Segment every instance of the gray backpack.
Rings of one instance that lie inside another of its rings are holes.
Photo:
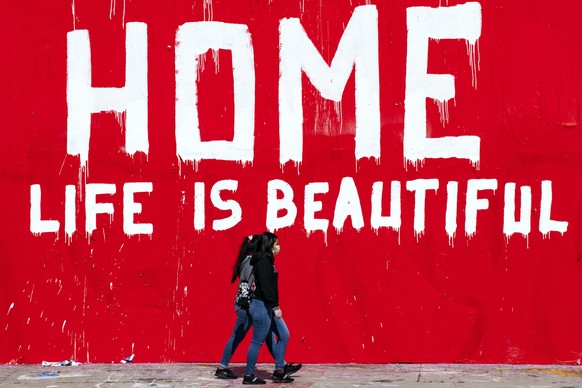
[[[256,288],[254,277],[254,272],[250,262],[252,256],[248,255],[241,264],[240,280],[239,281],[238,290],[235,299],[235,303],[241,308],[245,310],[249,308],[250,302],[254,296],[254,292]]]

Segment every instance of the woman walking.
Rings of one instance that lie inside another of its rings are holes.
[[[274,263],[275,257],[281,250],[277,236],[270,232],[263,232],[260,251],[252,257],[251,264],[254,268],[254,275],[256,288],[249,309],[254,328],[252,340],[247,355],[246,373],[243,380],[243,384],[265,384],[266,381],[256,377],[254,373],[259,351],[271,330],[278,335],[276,340],[271,336],[273,354],[276,363],[272,378],[276,382],[292,382],[289,371],[286,372],[284,357],[289,336],[289,332],[282,318],[282,311],[279,305],[278,286],[278,274]],[[297,372],[299,367],[291,373]]]
[[[261,240],[261,235],[253,235],[244,238],[240,248],[238,257],[234,267],[232,276],[231,283],[235,282],[237,278],[241,278],[239,285],[234,308],[237,317],[232,334],[225,346],[220,363],[215,373],[216,377],[224,379],[234,379],[239,378],[228,367],[235,350],[243,339],[250,328],[251,324],[248,308],[244,308],[244,303],[240,301],[242,293],[241,288],[248,292],[248,282],[250,278],[252,270],[250,263],[253,254],[256,252]],[[242,284],[245,281],[247,285]],[[245,296],[250,298],[250,295]]]
[[[253,290],[250,289],[253,281],[251,276],[253,269],[250,263],[253,254],[257,252],[261,247],[262,235],[253,235],[244,238],[233,271],[231,283],[235,282],[237,278],[240,278],[237,296],[235,302],[235,312],[237,317],[232,334],[225,346],[220,363],[215,372],[215,377],[223,379],[235,379],[238,377],[228,367],[231,359],[235,351],[244,338],[249,329],[252,324],[250,315],[248,311],[250,300],[253,296]],[[267,348],[275,360],[276,358],[274,348],[281,340],[285,343],[288,341],[289,333],[284,321],[280,319],[277,324],[272,326],[266,340]],[[291,375],[301,369],[302,364],[286,364],[284,360],[284,352],[283,352],[279,363],[284,365],[283,370],[287,376]]]

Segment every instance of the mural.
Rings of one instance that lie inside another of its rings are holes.
[[[233,301],[237,285],[228,283],[242,237],[270,229],[280,237],[281,253],[277,256],[282,306],[291,334],[287,360],[311,363],[467,362],[472,363],[581,363],[582,338],[576,324],[582,319],[582,252],[580,226],[580,85],[582,32],[578,26],[582,5],[575,1],[489,1],[417,0],[404,2],[353,0],[174,1],[76,0],[54,4],[35,0],[4,5],[0,99],[4,120],[0,205],[4,221],[0,244],[0,361],[38,362],[49,358],[111,363],[134,353],[136,362],[217,362],[234,321]],[[245,351],[240,349],[233,361],[244,362]]]

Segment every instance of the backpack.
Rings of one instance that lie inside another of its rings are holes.
[[[241,264],[240,278],[237,293],[235,299],[235,303],[241,308],[245,310],[249,308],[250,302],[254,296],[254,292],[256,288],[253,268],[250,263],[252,255],[248,255]]]

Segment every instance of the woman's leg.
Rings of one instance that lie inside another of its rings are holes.
[[[274,317],[273,317],[271,325],[265,341],[265,344],[267,348],[273,359],[274,360],[276,359],[274,346],[275,347],[277,340],[275,333],[276,328],[275,327]]]
[[[272,310],[266,308],[265,304],[260,300],[255,299],[252,300],[249,308],[249,312],[253,323],[253,336],[247,355],[246,375],[254,375],[256,362],[258,357],[259,351],[269,332],[272,316]]]
[[[240,343],[244,338],[250,327],[250,318],[248,310],[242,310],[239,306],[235,305],[235,310],[237,317],[232,334],[230,338],[225,346],[220,364],[218,365],[222,368],[227,368],[234,353],[236,349]]]
[[[290,337],[290,333],[285,322],[284,322],[283,318],[278,318],[274,317],[272,322],[273,334],[277,336],[277,341],[273,343],[273,350],[275,361],[275,370],[283,371],[285,366],[285,361],[284,359],[286,351],[287,344]]]

